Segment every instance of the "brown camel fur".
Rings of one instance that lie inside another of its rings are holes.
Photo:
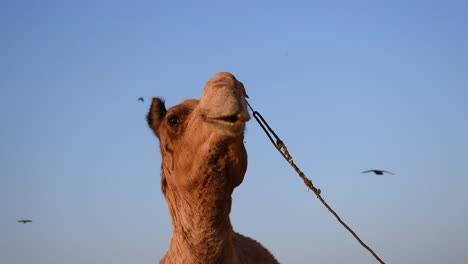
[[[187,100],[167,110],[162,100],[154,97],[147,119],[150,127],[159,139],[162,158],[162,176],[161,180],[162,190],[167,202],[173,225],[173,235],[168,252],[159,263],[278,263],[271,253],[256,241],[233,231],[229,216],[232,202],[231,195],[235,187],[242,183],[247,167],[247,154],[243,143],[245,124],[250,118],[245,98],[245,87],[230,73],[221,72],[207,82],[200,100],[193,99]]]

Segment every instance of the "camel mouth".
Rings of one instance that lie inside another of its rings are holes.
[[[219,120],[223,122],[232,123],[234,123],[238,121],[238,117],[235,115],[231,115],[233,116],[229,116],[218,118],[216,119]]]
[[[246,112],[241,112],[241,113],[229,115],[225,115],[221,116],[208,118],[209,121],[223,128],[223,130],[234,132],[240,132],[244,130],[245,124],[250,118],[249,114]]]
[[[248,112],[240,112],[240,113],[228,115],[225,115],[211,118],[212,120],[230,124],[243,123],[247,122],[250,118]]]

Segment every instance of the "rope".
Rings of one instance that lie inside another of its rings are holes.
[[[292,157],[289,153],[286,146],[280,138],[276,134],[274,131],[268,124],[259,112],[255,111],[247,101],[247,105],[248,105],[252,112],[254,117],[259,124],[262,128],[272,143],[280,153],[286,160],[294,169],[307,187],[314,192],[314,193],[323,205],[334,215],[338,222],[344,226],[362,246],[370,252],[378,262],[384,264],[384,263],[376,253],[360,239],[358,235],[342,220],[339,216],[328,204],[321,195],[321,190],[315,187],[310,179],[308,179],[305,175],[294,162]]]

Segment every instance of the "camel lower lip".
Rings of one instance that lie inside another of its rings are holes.
[[[207,118],[213,121],[223,123],[230,124],[234,125],[240,123],[244,123],[249,120],[249,116],[248,113],[237,113],[239,114],[227,115],[222,116]]]
[[[208,121],[227,132],[228,131],[237,133],[243,131],[243,130],[245,126],[245,121],[243,121],[237,118],[236,117],[234,122],[234,118],[213,118]]]
[[[211,121],[222,124],[227,125],[234,126],[236,125],[246,123],[240,120],[236,118],[235,120],[231,119],[227,119],[223,118],[224,119],[220,119],[216,118],[218,119],[211,119]]]

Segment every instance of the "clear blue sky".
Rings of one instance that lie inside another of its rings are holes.
[[[170,107],[188,98],[198,98],[206,81],[219,71],[230,71],[244,82],[252,105],[263,114],[287,145],[296,162],[348,224],[388,263],[468,263],[468,194],[468,5],[464,1],[315,1],[82,1],[6,1],[0,2],[0,119],[0,264],[101,263],[156,263],[168,248],[172,232],[168,210],[160,188],[160,158],[158,141],[147,127],[145,117],[151,96],[163,96]],[[259,240],[283,263],[376,263],[318,201],[271,145],[257,124],[250,121],[246,134],[249,165],[245,181],[234,193],[231,219],[235,230]],[[392,170],[397,175],[377,176],[360,172],[372,168]],[[15,222],[21,218],[30,218],[34,223],[23,225]],[[147,100],[143,103],[136,101],[141,96]]]

